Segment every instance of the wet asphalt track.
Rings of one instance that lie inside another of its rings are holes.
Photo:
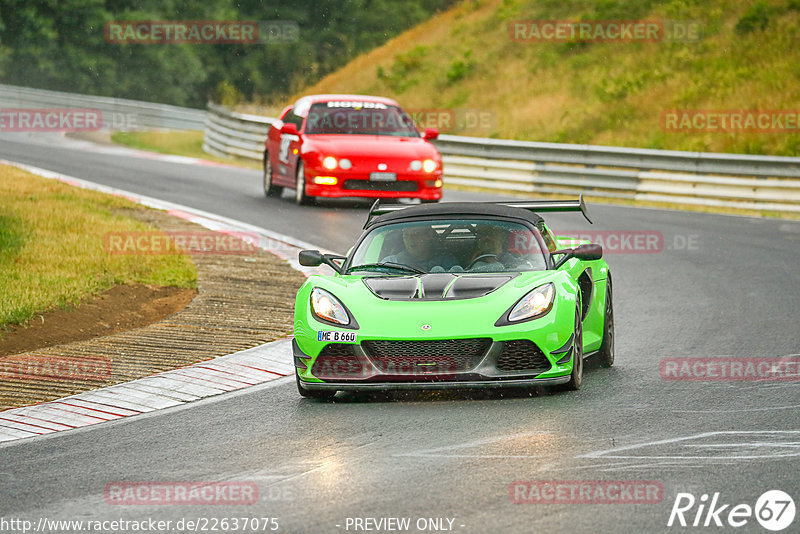
[[[667,524],[677,493],[719,494],[718,505],[731,504],[719,517],[723,523],[734,504],[753,504],[765,490],[783,489],[800,505],[800,394],[798,381],[668,381],[661,378],[658,365],[665,357],[773,357],[800,353],[799,313],[800,305],[800,223],[794,222],[591,205],[592,228],[577,215],[549,215],[551,226],[560,231],[646,231],[662,233],[661,252],[607,254],[614,278],[618,364],[612,369],[588,368],[581,392],[551,394],[545,391],[403,393],[376,397],[342,396],[330,404],[300,399],[290,378],[175,409],[0,446],[0,517],[7,519],[160,520],[236,517],[278,518],[279,533],[367,532],[368,522],[355,529],[354,518],[411,518],[408,530],[372,530],[368,532],[431,531],[437,524],[418,519],[446,518],[438,528],[467,533],[516,532],[613,532],[722,531],[714,528],[681,529]],[[322,206],[299,208],[289,199],[264,199],[257,171],[190,165],[90,152],[51,140],[6,135],[0,138],[0,158],[13,160],[224,215],[340,251],[346,250],[363,224],[368,203],[328,202]],[[104,487],[118,481],[240,481],[258,484],[259,502],[240,506],[111,505],[104,501]],[[511,482],[520,480],[607,481],[653,481],[663,486],[663,499],[657,504],[512,504],[508,495]],[[752,516],[742,528],[725,527],[724,531],[766,532]],[[448,191],[445,200],[473,200],[488,197]],[[698,510],[697,504],[684,514],[690,524]],[[799,516],[785,532],[800,532]]]

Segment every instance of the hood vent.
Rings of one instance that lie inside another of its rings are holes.
[[[362,280],[374,295],[382,299],[395,301],[412,300],[419,300],[432,301],[466,299],[481,297],[501,287],[518,275],[516,274],[476,275],[462,275],[443,273],[433,273],[413,276],[389,276],[367,277]]]

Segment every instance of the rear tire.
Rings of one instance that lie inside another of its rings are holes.
[[[265,152],[263,168],[263,185],[265,196],[270,197],[280,196],[284,187],[273,185],[273,174],[270,160],[268,152]]]
[[[605,312],[605,322],[601,346],[597,354],[597,360],[602,367],[612,367],[614,363],[615,357],[614,330],[614,322],[611,278],[609,276],[607,282]]]
[[[306,180],[303,160],[299,159],[296,170],[296,184],[295,201],[297,205],[307,205],[311,203],[311,198],[307,195],[305,190]]]
[[[295,373],[297,388],[300,395],[306,398],[325,400],[330,400],[335,396],[336,392],[335,390],[312,390],[304,388],[297,373]]]
[[[572,371],[570,375],[570,381],[565,384],[565,389],[575,391],[581,388],[583,381],[583,373],[584,365],[583,356],[582,333],[581,311],[579,306],[576,310],[574,338],[573,345],[573,354],[572,358],[573,362]]]

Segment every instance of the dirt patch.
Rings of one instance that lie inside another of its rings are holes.
[[[87,339],[26,350],[16,355],[0,354],[0,410],[43,402],[189,365],[248,348],[285,336],[293,327],[294,296],[305,278],[285,261],[265,251],[255,250],[242,254],[190,253],[198,274],[198,290],[195,299],[185,293],[187,305],[174,314],[162,308],[163,318],[145,326],[121,329],[115,333],[103,334]],[[149,313],[171,299],[179,299],[178,294],[156,292],[147,300],[142,297],[138,313],[125,292],[139,290],[124,286],[113,289],[122,294],[118,299],[105,294],[106,299],[94,299],[86,303],[85,313],[113,328],[128,314]],[[202,227],[160,211],[131,210],[130,215],[168,231],[187,232],[208,231]],[[76,323],[57,325],[57,321],[46,315],[42,333],[75,328]],[[79,313],[81,306],[72,311],[64,310],[65,315]],[[37,318],[27,328],[37,328]],[[103,300],[109,300],[111,305],[104,309]]]
[[[140,285],[119,285],[73,308],[55,310],[40,314],[26,324],[9,328],[8,332],[0,338],[0,356],[35,350],[56,345],[106,336],[152,324],[184,309],[197,294],[196,290],[171,287],[159,287]]]

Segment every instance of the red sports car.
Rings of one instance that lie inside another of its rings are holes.
[[[280,195],[284,187],[294,188],[297,204],[305,204],[317,197],[418,198],[423,202],[437,202],[442,196],[442,158],[430,141],[438,136],[437,129],[428,129],[421,135],[410,116],[392,99],[358,95],[315,95],[302,98],[282,112],[280,119],[271,125],[265,144],[263,163],[263,185],[266,196]]]

